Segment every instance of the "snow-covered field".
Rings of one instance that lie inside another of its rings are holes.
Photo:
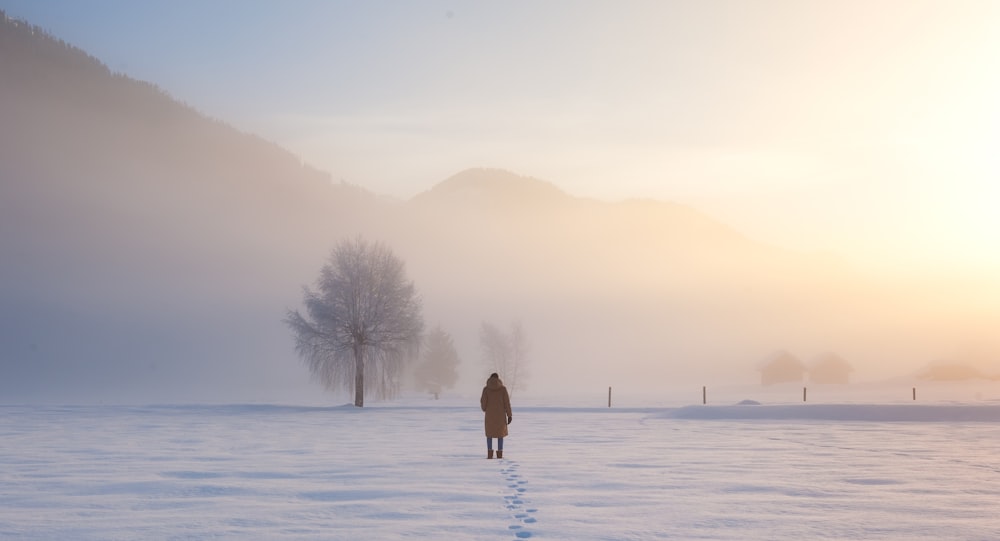
[[[407,539],[547,539],[570,540],[677,539],[790,540],[819,539],[1000,540],[1000,401],[806,404],[700,405],[700,390],[694,406],[606,406],[606,396],[591,406],[514,399],[514,417],[503,460],[486,460],[481,416],[475,397],[434,401],[416,397],[364,408],[267,405],[65,406],[0,406],[0,538],[21,540],[246,539],[402,540]]]

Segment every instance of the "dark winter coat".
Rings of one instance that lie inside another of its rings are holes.
[[[499,438],[508,436],[507,420],[512,417],[509,394],[499,377],[491,377],[487,381],[481,396],[481,407],[485,415],[485,436],[491,438]]]

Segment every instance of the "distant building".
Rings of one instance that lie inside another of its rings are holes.
[[[810,382],[820,384],[845,384],[849,383],[849,377],[854,368],[849,363],[839,356],[833,353],[828,353],[820,356],[809,366],[808,370]]]
[[[958,381],[978,379],[999,379],[996,377],[991,377],[985,374],[980,370],[968,364],[957,362],[939,361],[932,364],[925,370],[919,374],[917,378],[934,381]]]
[[[802,382],[806,372],[806,368],[804,364],[794,356],[783,350],[774,353],[767,359],[761,368],[761,382],[763,386],[779,383],[794,382]]]

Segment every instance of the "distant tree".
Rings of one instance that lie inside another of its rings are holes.
[[[421,361],[416,367],[414,373],[417,388],[432,393],[437,400],[442,390],[453,388],[458,378],[457,366],[461,363],[450,335],[440,327],[435,327],[426,337]]]
[[[511,323],[508,337],[510,348],[511,361],[507,369],[505,380],[510,382],[511,391],[521,388],[527,378],[527,367],[529,347],[521,322],[518,320]]]
[[[505,373],[510,357],[509,345],[504,332],[493,324],[489,322],[483,322],[480,331],[480,344],[484,363],[488,369],[500,373]]]
[[[529,347],[520,321],[515,321],[511,323],[509,332],[505,332],[490,322],[483,322],[480,332],[480,343],[484,362],[489,369],[500,374],[510,392],[514,391],[522,387],[527,375],[527,364]]]
[[[304,286],[303,293],[307,317],[290,310],[285,320],[295,335],[297,353],[308,365],[312,375],[323,383],[327,389],[343,388],[354,391],[356,407],[363,407],[365,390],[374,390],[380,398],[393,397],[398,391],[403,364],[418,351],[423,325],[420,302],[412,282],[407,280],[403,263],[382,243],[370,243],[359,238],[337,244],[321,271],[314,290]]]

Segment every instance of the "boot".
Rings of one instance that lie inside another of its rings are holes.
[[[489,449],[487,458],[489,459],[493,459],[494,457],[494,451],[491,449]]]
[[[502,450],[498,450],[497,453],[497,457],[498,459],[502,459],[503,457],[503,452]]]

